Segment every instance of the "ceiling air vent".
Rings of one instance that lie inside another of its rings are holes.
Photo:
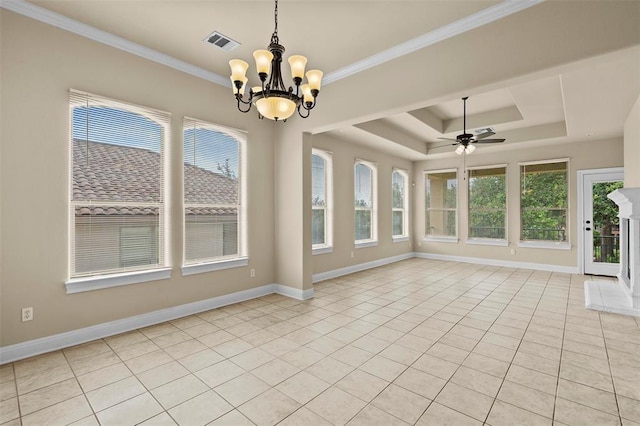
[[[205,38],[204,41],[226,51],[230,51],[241,45],[240,43],[216,31],[215,31]]]
[[[491,133],[495,134],[495,129],[490,127],[485,127],[487,128],[483,128],[475,130],[475,133],[478,135],[486,133]]]

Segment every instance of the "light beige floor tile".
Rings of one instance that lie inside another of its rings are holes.
[[[169,321],[176,327],[182,330],[188,329],[200,325],[207,323],[200,318],[195,315],[188,316]]]
[[[226,358],[232,357],[247,351],[254,348],[253,345],[239,338],[236,338],[220,344],[213,347],[213,350]]]
[[[495,359],[505,362],[511,362],[516,354],[516,351],[505,347],[492,344],[481,341],[473,350],[473,352]]]
[[[463,366],[461,366],[450,380],[452,382],[467,388],[484,394],[493,398],[497,395],[499,389],[502,383],[502,379],[492,375],[484,373],[474,369]]]
[[[245,373],[245,371],[241,368],[229,361],[225,360],[200,370],[195,373],[197,377],[201,379],[206,384],[211,388],[214,388],[228,381]]]
[[[126,360],[125,363],[130,370],[135,374],[138,374],[158,366],[166,364],[172,361],[172,357],[160,349],[156,350],[143,355]]]
[[[26,415],[44,408],[72,398],[76,396],[82,395],[82,391],[75,377],[46,387],[44,387],[32,392],[20,395],[19,400],[21,415]]]
[[[264,350],[274,356],[281,356],[291,351],[300,347],[300,345],[289,340],[281,337],[270,341],[260,346],[260,348]]]
[[[379,355],[377,355],[361,366],[360,369],[374,375],[387,381],[394,381],[407,367],[407,366],[383,357]]]
[[[96,412],[100,411],[146,392],[146,390],[136,377],[129,377],[85,393],[93,409]]]
[[[501,401],[497,400],[496,399],[490,412],[486,423],[492,426],[505,426],[520,425],[543,426],[552,424],[552,420],[534,413]]]
[[[20,415],[17,396],[9,399],[0,402],[0,424],[3,424],[12,420],[18,419]]]
[[[396,344],[392,344],[381,352],[380,351],[380,355],[384,357],[408,366],[415,362],[423,353]]]
[[[209,423],[227,413],[231,411],[233,407],[221,397],[211,390],[197,396],[169,410],[169,414],[179,425],[204,425]]]
[[[620,414],[623,419],[634,420],[640,419],[640,401],[635,399],[629,398],[619,395],[617,397]]]
[[[558,377],[542,373],[516,365],[512,365],[509,370],[506,377],[507,380],[547,393],[555,396],[557,387]]]
[[[65,363],[65,364],[50,368],[46,370],[39,370],[38,372],[28,375],[17,377],[16,381],[18,394],[20,395],[72,378],[74,375],[69,365]]]
[[[345,376],[355,368],[330,357],[327,357],[307,368],[305,371],[315,376],[328,383],[333,384]]]
[[[17,396],[17,391],[16,384],[15,380],[11,380],[0,383],[0,401],[3,401],[7,399],[13,398]]]
[[[355,370],[336,383],[335,386],[366,402],[370,402],[372,400],[389,385],[389,382],[370,374],[360,370]]]
[[[372,405],[368,405],[355,416],[348,424],[350,426],[405,426],[409,424],[388,413]]]
[[[330,355],[331,357],[347,364],[355,368],[356,368],[363,364],[375,355],[370,352],[351,345],[348,345]]]
[[[233,334],[226,332],[228,331],[217,329],[219,330],[212,333],[201,336],[197,338],[200,342],[209,347],[213,348],[218,345],[227,341],[232,340],[236,338]]]
[[[237,410],[233,410],[215,420],[208,425],[213,426],[254,426],[254,423],[249,420],[241,413]]]
[[[72,423],[91,415],[92,411],[84,395],[81,395],[67,400],[27,415],[22,418],[22,424],[25,426],[58,425],[63,425]]]
[[[345,424],[359,412],[363,408],[367,405],[365,402],[335,387],[331,387],[306,405],[307,408],[334,424]]]
[[[286,338],[291,341],[300,345],[304,345],[322,336],[323,335],[314,331],[303,328],[304,329],[297,330],[293,332],[286,335]],[[278,336],[274,334],[274,338],[277,338]],[[265,342],[261,342],[260,344],[267,343]],[[246,339],[246,336],[242,338]]]
[[[190,371],[195,372],[219,362],[225,359],[223,356],[212,350],[208,348],[204,350],[182,358],[177,361]]]
[[[482,422],[474,419],[462,413],[437,403],[438,402],[433,402],[416,424],[418,426],[477,426],[482,425]]]
[[[309,348],[302,346],[282,356],[281,359],[299,368],[303,369],[308,367],[323,359],[325,355]]]
[[[439,342],[434,344],[434,345],[425,353],[457,364],[461,364],[469,354],[468,351],[457,348]]]
[[[72,426],[100,426],[100,425],[95,415],[91,415],[69,424]]]
[[[562,363],[568,363],[578,367],[597,372],[605,371],[609,368],[609,364],[607,359],[593,357],[586,355],[574,352],[568,351],[562,351]]]
[[[331,424],[327,421],[313,412],[304,407],[302,407],[284,419],[282,422],[278,423],[278,426],[311,426],[309,425],[318,426],[331,426]]]
[[[449,332],[437,342],[460,349],[467,351],[471,351],[477,344],[479,340],[469,338],[455,334]]]
[[[149,393],[144,393],[128,400],[99,412],[96,414],[101,425],[105,426],[112,425],[117,426],[134,425],[155,416],[163,411],[162,407],[158,403]]]
[[[559,376],[564,379],[579,383],[613,393],[613,382],[611,376],[608,371],[604,374],[601,372],[596,372],[584,369],[569,363],[561,363],[560,372]]]
[[[453,383],[449,382],[435,399],[435,402],[483,422],[488,414],[494,399],[478,392],[468,389]]]
[[[345,346],[347,345],[341,341],[325,336],[323,336],[317,339],[316,339],[305,345],[305,347],[312,349],[316,351],[325,355],[329,355],[335,352]]]
[[[236,407],[264,392],[270,388],[270,386],[256,377],[249,373],[245,373],[213,389],[228,402]]]
[[[92,356],[97,355],[103,353],[112,352],[111,348],[102,340],[96,340],[98,341],[93,341],[83,344],[64,349],[63,352],[68,361],[71,362],[88,356]]]
[[[620,425],[620,418],[604,412],[561,398],[557,398],[556,402],[555,415],[554,420],[563,424],[571,426],[594,425],[602,426],[615,425]]]
[[[553,418],[554,402],[554,396],[534,389],[530,388],[505,380],[497,397],[497,399],[530,411],[548,418]]]
[[[526,368],[534,370],[551,375],[557,375],[559,370],[560,361],[554,361],[520,351],[518,351],[515,356],[512,362],[514,364]]]
[[[169,322],[165,322],[155,325],[154,325],[140,329],[139,332],[145,335],[149,339],[153,339],[160,336],[169,334],[180,330],[177,327]]]
[[[328,334],[328,338],[329,337],[342,342],[348,344],[359,338],[363,336],[363,333],[345,327],[341,327]],[[289,336],[286,337],[289,339]]]
[[[147,389],[153,389],[181,377],[189,374],[189,371],[176,361],[171,361],[171,362],[164,364],[149,370],[147,370],[137,375],[140,381],[144,384]]]
[[[270,426],[279,422],[298,409],[300,405],[290,398],[275,389],[272,389],[251,400],[239,407],[239,411],[247,417],[254,423],[259,426]]]
[[[61,351],[56,351],[22,360],[14,363],[15,377],[18,378],[25,376],[31,375],[53,369],[54,368],[68,365],[67,360]]]
[[[429,399],[434,399],[441,390],[446,385],[447,381],[419,370],[413,368],[409,368],[398,377],[393,383],[422,396]]]
[[[0,366],[0,383],[2,383],[7,382],[5,381],[15,380],[14,365],[13,363],[9,363],[11,364],[7,364]]]
[[[384,390],[370,403],[382,410],[399,418],[410,424],[414,424],[422,415],[432,401],[398,386],[392,384]]]
[[[121,347],[113,349],[116,353],[123,361],[143,355],[158,350],[159,348],[154,342],[150,340],[144,341]]]
[[[274,359],[275,357],[267,352],[259,348],[254,348],[235,356],[230,359],[231,361],[245,370],[248,371],[260,366]]]
[[[167,412],[163,412],[139,424],[141,426],[173,426],[177,424],[171,417]]]
[[[592,408],[607,412],[614,415],[618,415],[618,409],[615,394],[559,378],[557,396]]]
[[[271,386],[275,386],[285,380],[299,372],[300,369],[278,358],[277,358],[255,369],[251,370],[252,374]]]
[[[301,404],[305,404],[314,398],[328,388],[330,384],[306,372],[303,371],[286,380],[274,388]]]
[[[113,349],[120,348],[126,346],[144,341],[149,340],[144,334],[137,330],[105,338],[105,342]]]
[[[165,347],[164,351],[172,357],[177,360],[193,354],[204,350],[208,348],[199,341],[195,339],[189,339],[171,346]]]
[[[80,376],[115,364],[121,363],[121,359],[112,351],[111,351],[91,356],[77,359],[70,362],[71,367],[76,376]]]
[[[205,321],[204,323],[188,328],[182,330],[189,335],[194,338],[198,338],[205,335],[210,334],[214,332],[219,330],[219,328]]]
[[[425,354],[417,360],[412,366],[414,368],[448,381],[449,379],[459,367],[459,365],[428,354]],[[473,354],[469,355],[473,357]]]
[[[193,375],[187,375],[156,388],[151,391],[152,394],[161,405],[167,410],[185,401],[209,390],[209,387]]]
[[[406,334],[395,342],[396,344],[421,352],[425,352],[433,345],[434,341],[429,339],[427,339],[409,334]]]

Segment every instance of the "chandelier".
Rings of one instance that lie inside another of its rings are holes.
[[[291,86],[287,89],[284,83],[281,68],[283,54],[285,50],[284,46],[280,44],[278,36],[278,0],[275,0],[274,20],[275,27],[267,50],[256,50],[253,54],[255,60],[257,72],[261,82],[261,86],[252,87],[249,91],[248,100],[243,99],[248,79],[245,74],[249,66],[247,62],[237,59],[230,60],[232,89],[236,99],[238,110],[246,114],[251,108],[252,104],[256,105],[260,118],[265,117],[275,121],[288,119],[296,110],[302,118],[307,118],[316,104],[316,99],[320,89],[323,73],[318,70],[311,70],[306,72],[307,84],[302,84],[307,58],[300,55],[293,55],[288,58],[295,89]]]
[[[466,154],[471,154],[476,148],[475,146],[470,144],[469,141],[462,141],[458,146],[455,151],[455,153],[459,155]]]

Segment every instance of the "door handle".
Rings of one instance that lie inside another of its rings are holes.
[[[591,229],[592,228],[588,227],[584,229],[587,231],[591,231]]]

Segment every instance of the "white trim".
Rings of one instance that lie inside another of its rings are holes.
[[[448,237],[428,236],[424,236],[422,240],[424,242],[436,242],[449,243],[453,243],[457,244],[460,240],[456,237]]]
[[[370,247],[374,247],[378,245],[378,241],[376,240],[362,240],[360,241],[356,241],[354,244],[354,248],[357,249],[365,248]]]
[[[299,300],[306,300],[310,299],[314,297],[314,289],[313,287],[309,289],[303,290],[279,284],[273,284],[275,293]]]
[[[77,278],[72,278],[65,282],[66,292],[68,294],[83,292],[114,287],[172,278],[171,277],[172,268],[159,268],[161,269],[148,270],[106,275],[99,275]]]
[[[393,236],[392,239],[393,243],[397,243],[410,241],[408,236]]]
[[[322,254],[331,253],[333,252],[333,247],[331,246],[319,246],[315,248],[312,248],[312,255],[318,255]]]
[[[221,270],[233,268],[248,266],[248,257],[240,257],[238,258],[228,259],[206,263],[192,264],[182,266],[182,276],[185,276],[203,273]]]
[[[553,159],[541,160],[522,162],[517,163],[519,167],[520,166],[537,165],[541,164],[556,163],[564,162],[569,163],[570,159],[569,157],[564,157],[566,158],[559,158]],[[569,172],[569,167],[567,167],[567,172]],[[568,163],[567,166],[569,165]]]
[[[449,261],[469,263],[485,265],[506,267],[522,269],[530,269],[563,273],[576,274],[577,272],[577,267],[564,266],[560,265],[544,264],[523,262],[509,261],[494,259],[459,256],[428,253],[414,253],[417,258]]]
[[[469,238],[465,241],[466,243],[467,244],[474,245],[478,245],[499,246],[507,247],[509,246],[509,242],[505,239],[493,239],[473,238]]]
[[[286,295],[298,293],[294,292],[284,292],[279,284],[268,284],[263,286],[245,290],[200,301],[185,304],[96,325],[3,347],[0,347],[0,364],[6,363],[48,352],[76,345],[101,338],[137,329],[232,304],[275,293]]]
[[[342,79],[421,49],[490,23],[538,4],[545,0],[506,0],[498,4],[463,18],[444,26],[373,55],[330,73],[324,76],[323,83],[325,85]]]
[[[394,256],[363,263],[349,266],[329,271],[314,274],[312,280],[315,283],[326,280],[373,268],[408,259],[415,257],[413,252],[403,254]]]
[[[523,248],[549,249],[556,250],[571,250],[572,246],[569,242],[559,242],[545,241],[541,241],[535,240],[537,241],[518,241],[518,247]]]
[[[505,170],[505,174],[506,176],[508,164],[504,163],[502,164],[490,165],[476,166],[472,166],[466,167],[466,171],[473,170],[482,170],[500,168],[504,168]]]
[[[223,86],[231,89],[231,82],[228,78],[160,52],[91,26],[23,0],[1,0],[0,7],[56,27],[141,57]]]

